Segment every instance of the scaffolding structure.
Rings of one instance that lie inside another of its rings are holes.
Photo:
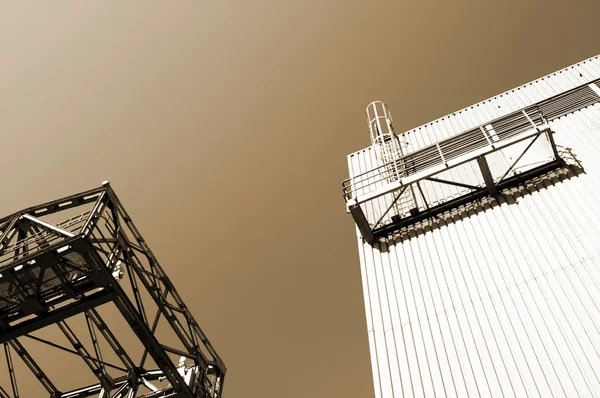
[[[30,372],[29,380],[37,380],[42,389],[52,398],[72,398],[95,397],[108,398],[133,397],[156,398],[160,397],[221,398],[226,368],[141,235],[109,184],[105,182],[102,187],[29,208],[0,219],[0,341],[4,347],[3,372],[7,373],[7,385],[0,385],[0,398],[19,398],[26,377],[21,378],[15,360],[18,356],[22,361],[20,369]],[[69,354],[90,370],[96,383],[67,385],[55,368],[44,367],[29,348],[33,342]],[[62,342],[58,343],[47,337],[60,335]],[[109,318],[102,314],[111,309],[115,314]],[[111,326],[119,320],[120,327]]]

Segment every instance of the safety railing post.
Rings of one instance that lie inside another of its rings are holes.
[[[437,143],[435,144],[441,159],[444,164],[447,165],[447,163],[442,151],[440,147],[439,143]]]

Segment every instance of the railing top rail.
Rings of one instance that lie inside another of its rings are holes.
[[[493,130],[497,130],[498,139],[493,144],[499,143],[522,131],[543,126],[547,121],[555,119],[569,113],[600,101],[600,96],[588,86],[600,83],[600,79],[594,81],[577,87],[555,96],[499,117],[467,130],[426,146],[415,151],[361,173],[348,178],[342,181],[342,188],[346,202],[353,197],[353,191],[378,183],[385,179],[384,174],[390,169],[403,162],[410,161],[418,167],[421,160],[425,162],[439,154],[442,159],[452,155],[448,152],[459,152],[463,153],[470,148],[477,150],[482,142],[489,144],[489,138],[486,134],[486,127],[491,125]],[[360,183],[370,180],[366,185]]]

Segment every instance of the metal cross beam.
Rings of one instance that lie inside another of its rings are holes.
[[[525,178],[535,177],[536,170],[541,173],[548,171],[548,167],[553,168],[558,167],[565,162],[560,158],[552,137],[553,132],[547,128],[525,130],[521,135],[513,136],[509,142],[500,140],[495,144],[494,148],[485,147],[475,151],[473,155],[466,152],[459,157],[446,162],[439,167],[435,165],[431,170],[425,169],[416,174],[408,176],[398,182],[393,182],[398,186],[387,195],[394,195],[383,200],[387,209],[381,213],[377,221],[368,219],[362,207],[375,206],[373,200],[382,196],[384,191],[374,192],[356,201],[363,204],[348,205],[348,208],[353,217],[364,240],[369,243],[375,242],[377,238],[401,226],[405,226],[446,210],[465,200],[486,195],[497,196],[500,186],[505,187],[511,184],[518,184]],[[553,156],[553,160],[547,160],[539,167],[535,167],[528,172],[519,174],[518,178],[506,178],[508,174],[531,149],[533,145],[543,134],[548,138]],[[530,141],[501,177],[493,175],[487,160],[487,156],[504,148],[508,148],[519,143],[526,142]],[[455,196],[447,200],[439,200],[436,205],[431,205],[426,198],[424,191],[421,185],[423,181],[466,189],[459,197]],[[404,216],[398,215],[385,219],[403,191],[415,185],[423,200],[421,207],[407,209]],[[445,173],[445,178],[438,178],[437,175],[457,167],[465,165],[471,161],[475,163],[475,167],[479,170],[481,181],[480,185],[466,184],[451,178],[452,174]],[[527,123],[534,121],[529,117],[525,118]],[[363,199],[367,196],[371,199]],[[375,208],[374,213],[379,212]]]

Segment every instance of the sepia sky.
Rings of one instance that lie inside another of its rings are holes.
[[[0,114],[2,187],[1,216],[25,207],[98,186],[108,179],[180,293],[228,367],[224,398],[289,398],[372,397],[373,390],[355,230],[341,195],[341,181],[347,177],[346,155],[370,144],[363,110],[372,99],[388,102],[398,133],[600,53],[600,1],[383,1],[330,0],[190,1],[127,1],[0,2]]]

